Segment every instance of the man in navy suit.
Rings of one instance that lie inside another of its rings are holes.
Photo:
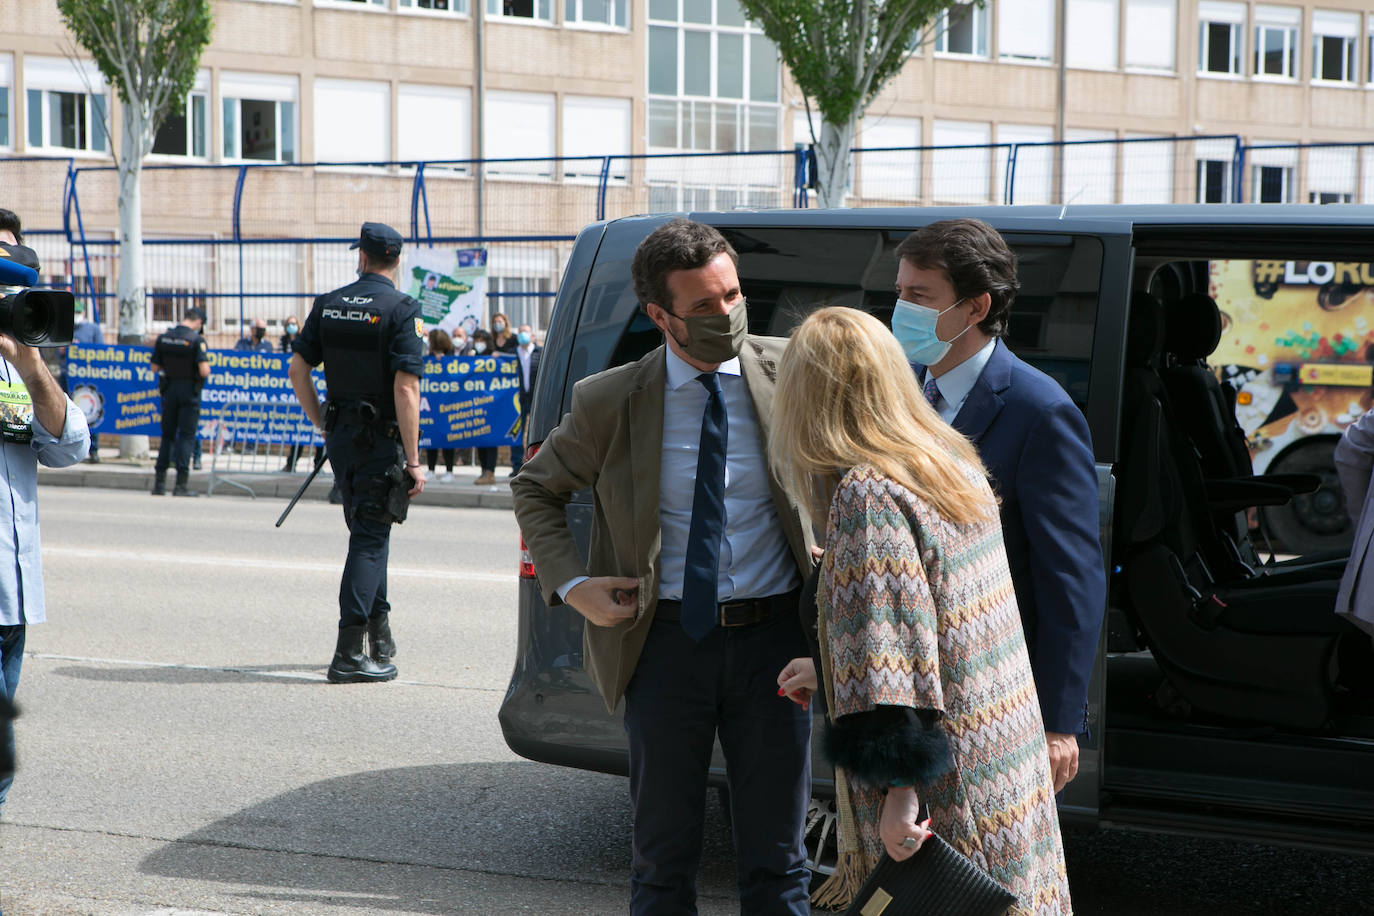
[[[1088,428],[1081,412],[1055,381],[1016,357],[999,338],[1006,332],[1010,307],[1017,290],[1016,258],[997,231],[979,220],[959,219],[932,223],[911,234],[898,246],[897,301],[892,326],[935,409],[976,445],[1000,500],[1005,544],[1042,711],[1056,793],[1077,774],[1079,749],[1076,736],[1087,731],[1087,693],[1106,604],[1105,573],[1098,532],[1098,488]]]

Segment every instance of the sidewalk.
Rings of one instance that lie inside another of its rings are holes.
[[[478,487],[473,484],[480,472],[476,466],[455,466],[452,481],[444,482],[436,479],[444,473],[440,463],[437,475],[430,475],[424,491],[414,504],[419,505],[510,510],[513,504],[509,484],[509,466],[497,468],[495,485]],[[67,468],[39,468],[39,483],[43,485],[141,490],[150,491],[154,474],[152,459],[134,460],[106,456],[103,448],[100,463],[83,462]],[[291,499],[312,467],[307,457],[299,462],[296,474],[283,472],[242,474],[229,471],[216,473],[213,496]],[[327,464],[301,499],[326,501],[334,480]],[[211,485],[210,455],[205,455],[204,470],[191,472],[189,487],[203,496]],[[168,473],[168,500],[176,471]],[[230,480],[251,489],[251,494]]]

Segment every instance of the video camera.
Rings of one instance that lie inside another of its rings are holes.
[[[75,297],[68,291],[29,288],[38,282],[38,261],[35,251],[25,246],[0,243],[0,333],[6,334],[25,345],[33,347],[59,347],[72,343],[75,321]]]

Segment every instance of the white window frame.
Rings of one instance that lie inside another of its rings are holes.
[[[1297,197],[1298,148],[1293,146],[1271,146],[1282,141],[1255,140],[1247,155],[1248,159],[1247,164],[1250,173],[1249,200],[1253,203],[1260,203],[1260,192],[1265,170],[1272,169],[1282,169],[1283,184],[1281,199],[1269,203],[1294,203]]]
[[[558,151],[561,156],[603,155],[612,157],[612,171],[608,178],[612,183],[623,183],[627,177],[629,157],[632,153],[633,102],[630,98],[575,95],[569,94],[561,96],[560,107],[561,136]],[[608,114],[614,120],[623,120],[622,137],[610,141],[599,131],[594,150],[570,151],[568,139],[571,131],[578,131],[579,111],[594,110]],[[601,161],[580,158],[573,160],[560,162],[560,172],[565,180],[575,183],[598,182],[600,177]]]
[[[330,8],[342,10],[350,10],[362,12],[383,13],[389,12],[389,0],[314,0],[314,6],[320,8]]]
[[[528,0],[532,5],[534,15],[528,17],[512,14],[506,14],[503,10],[503,0],[486,0],[487,5],[485,15],[488,19],[505,23],[512,23],[553,27],[554,0]]]
[[[1364,48],[1366,53],[1365,60],[1365,82],[1370,85],[1374,85],[1374,14],[1369,14],[1366,19]]]
[[[456,102],[462,113],[452,120],[459,125],[458,142],[458,155],[446,155],[441,159],[452,160],[470,160],[474,158],[472,146],[472,91],[466,86],[444,86],[410,83],[402,83],[397,87],[396,100],[397,139],[396,158],[401,161],[433,161],[419,156],[411,155],[406,128],[407,123],[405,109],[412,103],[427,97],[443,99],[450,102]],[[425,173],[426,180],[437,175],[446,176],[465,176],[471,174],[472,166],[466,163],[460,165],[438,166],[427,166]]]
[[[469,0],[397,0],[396,12],[401,15],[468,18],[470,15]],[[421,6],[421,2],[448,2],[448,9],[437,9]]]
[[[157,160],[174,161],[189,160],[199,162],[209,161],[212,157],[214,132],[213,125],[215,114],[212,104],[211,93],[210,74],[208,70],[199,70],[194,83],[187,94],[183,104],[182,115],[186,120],[187,130],[187,151],[183,153],[166,153],[150,152],[150,158]],[[201,98],[205,113],[203,146],[205,151],[203,155],[195,155],[194,150],[195,146],[193,108],[193,98]]]
[[[390,82],[315,77],[312,87],[312,136],[313,148],[312,161],[352,163],[340,167],[349,170],[365,168],[357,163],[394,161],[391,139],[392,109],[392,95]],[[382,141],[379,157],[368,151],[345,157],[324,153],[321,148],[322,130],[326,122],[322,116],[321,91],[328,93],[339,93],[359,101],[359,107],[354,111],[346,129],[354,129],[371,137],[380,136]],[[381,101],[380,121],[371,121],[375,112],[361,107],[365,97]],[[367,118],[362,118],[365,110]]]
[[[92,103],[92,95],[99,96],[105,117],[109,117],[110,89],[94,63],[90,61],[70,61],[66,59],[26,55],[24,61],[25,113],[24,135],[27,150],[38,154],[49,155],[108,157],[110,138],[97,117],[98,113]],[[69,93],[81,96],[87,127],[87,146],[79,148],[53,145],[48,134],[50,97],[52,93]],[[36,91],[40,94],[39,127],[42,143],[34,145],[30,140],[35,115],[31,108],[31,94]]]
[[[713,22],[709,24],[683,20],[682,3],[677,3],[677,20],[646,18],[645,40],[646,55],[654,28],[673,29],[676,40],[676,94],[647,93],[649,74],[646,67],[646,109],[671,104],[675,105],[677,146],[650,145],[651,134],[646,122],[646,147],[653,151],[738,152],[754,150],[750,139],[754,117],[771,117],[773,121],[773,149],[781,146],[781,72],[781,63],[773,69],[772,100],[754,100],[754,45],[757,40],[768,41],[760,28],[746,20],[743,25],[719,24],[716,0],[711,0]],[[697,32],[709,36],[710,57],[708,91],[706,95],[689,95],[684,92],[686,71],[690,65],[685,54],[687,32]],[[742,45],[740,97],[720,96],[719,91],[719,38],[723,36],[739,36]],[[708,132],[709,148],[704,149],[684,138],[682,129],[684,117],[691,117],[696,128],[697,106],[705,106],[710,122]],[[735,147],[729,150],[721,150],[716,142],[719,128],[716,117],[717,106],[734,108]],[[693,106],[691,115],[684,114],[683,105]]]
[[[485,160],[508,158],[529,158],[543,161],[495,163],[488,162],[483,167],[483,174],[488,178],[500,180],[549,181],[552,177],[557,151],[557,100],[554,93],[487,90],[485,96],[485,105],[488,122],[483,138],[484,146],[480,156]],[[546,117],[548,142],[547,155],[535,155],[525,152],[518,156],[497,155],[490,147],[498,134],[497,123],[491,114],[499,102],[510,102],[516,104],[535,104],[547,108]]]
[[[1230,140],[1202,140],[1194,141],[1193,157],[1195,164],[1195,175],[1196,185],[1194,199],[1196,203],[1231,203],[1235,181],[1235,142]],[[1223,169],[1223,199],[1219,201],[1207,201],[1203,199],[1204,184],[1202,180],[1203,176],[1203,167],[1209,163],[1219,163]]]
[[[14,94],[14,58],[12,54],[0,53],[0,100],[6,103],[5,114],[6,133],[0,136],[0,150],[12,150],[16,147],[17,123],[16,112],[17,100]]]
[[[605,0],[611,20],[615,20],[617,9],[623,13],[624,24],[582,19],[582,11],[584,0],[563,0],[563,24],[566,28],[582,30],[626,33],[630,31],[632,24],[632,5],[630,0]],[[574,14],[568,15],[570,7]]]
[[[1312,59],[1311,78],[1314,84],[1325,86],[1354,86],[1359,84],[1357,47],[1360,30],[1360,17],[1358,13],[1340,13],[1317,9],[1312,12]],[[1324,57],[1324,41],[1328,39],[1338,39],[1344,48],[1342,66],[1345,76],[1337,79],[1327,79],[1322,76]]]
[[[1305,183],[1308,203],[1349,203],[1354,201],[1358,183],[1358,160],[1359,146],[1312,147],[1305,150],[1306,158]],[[1333,198],[1325,201],[1318,199],[1323,196]]]
[[[224,162],[249,164],[259,162],[303,162],[300,122],[300,88],[297,78],[266,74],[238,74],[222,73],[220,79],[220,101],[216,111],[220,126],[220,148]],[[275,157],[271,159],[246,158],[242,157],[242,103],[246,102],[274,102],[275,124]],[[293,158],[282,159],[283,102],[292,106],[290,119],[293,143]],[[231,134],[225,122],[225,104],[235,102],[235,128],[231,147],[230,140]]]
[[[991,4],[975,5],[969,0],[955,0],[953,5],[940,12],[936,28],[935,52],[937,56],[964,59],[985,60],[989,58],[991,43]],[[975,50],[969,51],[953,51],[948,48],[950,13],[957,7],[962,8],[964,14],[972,20]],[[976,50],[980,44],[983,51]]]
[[[1067,20],[1064,33],[1066,66],[1070,68],[1106,72],[1114,72],[1120,69],[1122,56],[1119,38],[1121,31],[1121,11],[1120,0],[1065,0],[1064,10]],[[1090,43],[1095,44],[1110,42],[1112,52],[1109,61],[1088,63],[1074,53],[1074,49],[1082,46],[1083,36],[1081,30],[1087,28],[1087,21],[1081,9],[1082,3],[1092,7],[1096,7],[1110,16],[1111,22],[1099,37],[1099,42],[1090,42],[1095,32],[1088,35]],[[1080,5],[1079,11],[1074,9],[1075,5]]]
[[[1251,32],[1253,45],[1252,62],[1254,80],[1270,82],[1292,82],[1298,80],[1301,68],[1299,35],[1301,31],[1301,9],[1258,5],[1254,9],[1254,24]],[[1266,32],[1277,31],[1283,33],[1283,51],[1284,73],[1269,73],[1262,68],[1266,44]]]
[[[1246,54],[1245,43],[1245,4],[1229,2],[1210,2],[1203,0],[1199,4],[1198,20],[1199,24],[1197,75],[1205,78],[1228,79],[1244,79]],[[1230,60],[1233,69],[1225,71],[1206,70],[1206,63],[1210,55],[1209,26],[1228,26],[1231,37]]]
[[[1013,33],[1017,30],[1015,24],[1018,20],[1013,17],[1010,6],[1003,6],[998,18],[998,56],[1000,60],[1009,63],[1037,66],[1051,65],[1054,61],[1055,3],[1050,0],[1034,0],[1040,4],[1049,15],[1048,21],[1045,27],[1046,53],[1042,55],[1021,55],[1007,52],[1008,43],[1005,33]],[[1023,11],[1032,0],[1008,0],[1016,5],[1015,9]],[[1029,19],[1036,22],[1036,17],[1032,14]]]

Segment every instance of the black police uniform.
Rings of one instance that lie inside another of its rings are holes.
[[[163,491],[168,464],[174,461],[177,475],[174,493],[186,496],[190,460],[196,437],[202,384],[199,365],[208,361],[206,342],[199,333],[187,326],[179,324],[160,334],[153,348],[151,362],[161,367],[161,442],[155,467],[155,494]]]
[[[395,517],[384,504],[398,466],[406,464],[397,426],[393,387],[397,371],[423,375],[424,335],[419,302],[397,290],[388,277],[368,272],[355,282],[317,298],[291,349],[313,367],[324,362],[328,397],[326,448],[343,500],[345,519],[351,536],[339,594],[341,642],[345,630],[365,625],[373,641],[371,655],[383,663],[391,651],[377,652],[379,632],[390,647],[386,577],[390,530]]]

